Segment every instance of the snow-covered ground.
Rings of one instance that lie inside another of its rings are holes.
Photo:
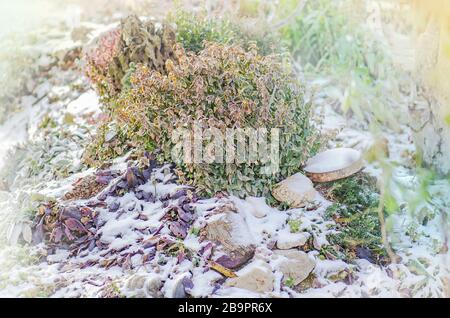
[[[392,246],[402,259],[398,264],[376,265],[364,259],[349,262],[319,258],[319,250],[328,244],[327,235],[334,232],[334,221],[324,219],[324,211],[330,203],[317,193],[315,208],[302,208],[280,211],[268,206],[263,198],[191,198],[188,187],[174,183],[169,165],[153,167],[139,184],[130,185],[126,157],[118,159],[110,170],[116,173],[105,188],[90,199],[63,200],[63,195],[72,190],[79,179],[97,173],[82,164],[81,159],[84,148],[102,115],[98,98],[77,67],[64,71],[55,65],[50,72],[38,80],[32,94],[18,98],[21,111],[11,115],[0,127],[0,163],[9,188],[0,187],[0,296],[11,297],[181,297],[185,296],[202,297],[443,297],[449,286],[449,253],[444,249],[449,220],[445,216],[450,184],[445,180],[436,182],[429,188],[435,201],[424,203],[415,210],[429,210],[433,217],[424,225],[418,222],[416,215],[405,207],[387,219]],[[404,125],[396,130],[386,128],[374,133],[336,109],[340,94],[331,93],[326,79],[313,81],[310,88],[323,93],[314,96],[317,114],[322,117],[321,131],[334,135],[329,146],[343,146],[365,151],[381,139],[389,150],[388,162],[392,164],[391,188],[400,203],[420,192],[420,178],[411,167],[410,158],[415,152],[410,129]],[[30,243],[30,212],[38,210],[37,202],[53,199],[62,207],[89,212],[89,218],[79,226],[90,232],[89,239],[66,247]],[[234,241],[246,246],[254,246],[253,256],[233,276],[216,265],[226,252],[199,230],[206,226],[231,217],[238,231],[231,233]],[[313,281],[300,292],[284,284],[286,267],[292,266],[298,276],[305,264],[312,264]],[[300,249],[295,256],[275,252],[273,244],[286,244]],[[384,166],[377,161],[366,165],[365,171],[378,177],[382,177]],[[292,233],[289,229],[288,220],[299,220],[299,233]],[[12,157],[7,156],[7,151],[18,145],[21,150]],[[192,225],[187,233],[182,225],[186,217]],[[310,236],[314,245],[300,252]],[[262,275],[266,279],[260,285],[251,282]],[[112,195],[122,187],[128,189],[124,195]],[[61,44],[66,42],[68,38],[60,37]],[[416,235],[410,235],[412,227]]]

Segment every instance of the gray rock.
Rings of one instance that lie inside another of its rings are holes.
[[[160,276],[155,274],[135,274],[129,278],[126,284],[126,287],[134,296],[143,298],[146,297],[154,298],[158,298],[162,297],[161,289],[162,287],[162,281]]]
[[[284,275],[284,281],[290,278],[294,281],[294,285],[297,285],[307,278],[314,268],[316,262],[309,258],[307,254],[301,251],[292,249],[290,250],[277,250],[273,252],[281,258],[278,264],[278,268]]]
[[[274,287],[274,280],[275,278],[269,265],[263,261],[259,260],[247,265],[237,273],[238,277],[233,278],[226,280],[225,286],[230,287],[234,287],[248,290],[257,293],[262,293],[271,292]]]
[[[282,237],[277,240],[277,244],[276,245],[278,249],[284,250],[288,250],[297,247],[303,246],[307,241],[309,237],[309,233],[289,233],[289,234]]]
[[[151,275],[145,282],[144,286],[144,290],[146,294],[148,297],[157,298],[161,298],[162,296],[161,290],[162,286],[162,281],[160,276],[158,275]]]
[[[312,181],[301,173],[297,173],[287,178],[275,186],[273,190],[272,189],[272,194],[278,201],[286,203],[290,206],[295,208],[297,207],[301,207],[314,200],[316,195],[316,190],[314,189]]]
[[[233,269],[241,266],[247,262],[253,257],[255,250],[255,240],[251,235],[247,224],[241,214],[231,211],[227,211],[223,213],[215,215],[209,220],[205,228],[206,239],[216,243],[225,255],[216,260],[220,265]]]

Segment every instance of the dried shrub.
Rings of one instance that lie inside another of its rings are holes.
[[[305,102],[302,88],[279,57],[274,55],[264,56],[258,54],[255,47],[247,51],[238,46],[230,46],[213,43],[207,43],[205,49],[196,54],[192,52],[187,52],[178,44],[174,51],[174,59],[166,62],[166,74],[154,70],[146,65],[139,65],[130,78],[131,88],[122,92],[114,104],[114,115],[119,127],[125,127],[129,131],[133,131],[135,136],[152,141],[161,151],[159,160],[172,161],[171,154],[174,144],[171,139],[173,132],[178,128],[192,129],[194,125],[210,128],[216,128],[225,133],[226,128],[265,128],[269,131],[273,128],[280,128],[280,173],[272,175],[264,175],[259,164],[225,164],[217,163],[207,164],[179,163],[177,173],[181,182],[194,184],[204,193],[211,194],[224,190],[240,195],[248,194],[261,195],[269,193],[271,184],[298,171],[301,164],[318,148],[318,134],[310,125],[310,104]]]
[[[175,43],[175,34],[173,30],[169,25],[165,24],[158,27],[151,21],[141,21],[137,16],[131,15],[121,21],[120,26],[105,33],[97,38],[86,51],[86,73],[93,83],[101,96],[107,99],[115,96],[121,91],[123,86],[127,84],[127,79],[133,70],[135,64],[141,63],[153,69],[161,72],[165,72],[165,61],[173,55],[172,49]]]
[[[165,73],[165,62],[173,56],[173,49],[176,40],[188,51],[198,52],[203,49],[206,41],[228,44],[238,44],[247,49],[250,43],[255,42],[260,52],[264,55],[275,52],[280,52],[280,45],[275,45],[274,36],[267,32],[262,31],[258,32],[247,30],[224,19],[212,19],[200,14],[194,14],[181,11],[168,17],[167,23],[158,26],[151,21],[142,21],[136,16],[132,15],[123,19],[118,27],[110,30],[97,37],[88,47],[85,54],[86,60],[86,72],[100,95],[105,101],[105,106],[110,106],[108,102],[125,88],[130,86],[129,80],[137,64],[143,64],[154,70]]]

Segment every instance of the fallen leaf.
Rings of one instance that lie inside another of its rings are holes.
[[[229,278],[233,278],[238,276],[231,270],[213,261],[210,261],[209,263],[209,267],[214,270],[225,276]]]

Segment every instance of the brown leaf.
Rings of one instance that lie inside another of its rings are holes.
[[[237,277],[237,276],[234,271],[231,270],[213,261],[210,261],[209,263],[209,267],[214,270],[225,276],[229,278],[232,278]]]

